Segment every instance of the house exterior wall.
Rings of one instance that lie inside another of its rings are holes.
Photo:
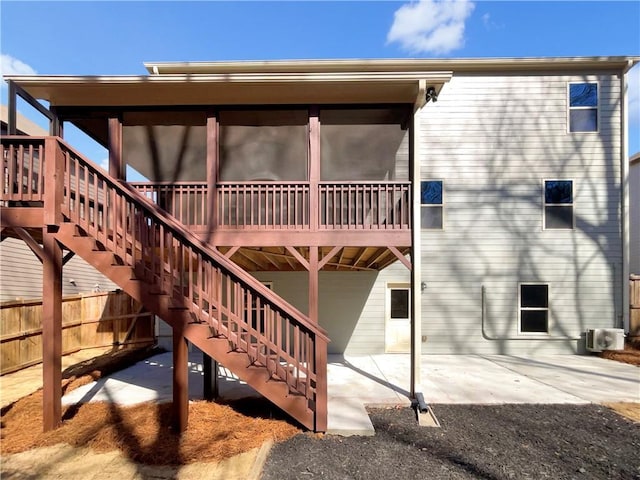
[[[26,244],[20,240],[13,238],[6,238],[0,244],[0,302],[18,299],[27,299],[42,298],[42,265]],[[63,296],[96,291],[111,291],[117,289],[118,287],[79,257],[75,255],[63,268]],[[75,284],[70,283],[73,279]]]
[[[621,278],[622,274],[620,179],[620,79],[614,74],[569,76],[557,75],[457,75],[442,89],[438,103],[428,103],[422,110],[419,124],[421,180],[444,180],[444,230],[422,230],[422,279],[428,286],[422,298],[422,333],[428,337],[423,353],[502,353],[572,352],[581,350],[585,340],[576,340],[589,328],[622,326]],[[567,82],[599,82],[599,133],[567,133]],[[519,335],[519,281],[549,284],[550,331],[548,336]],[[575,230],[543,230],[543,179],[572,179],[574,187]]]
[[[379,286],[381,276],[379,272],[328,272],[320,271],[319,276],[319,323],[328,333],[331,342],[328,346],[328,353],[382,353],[384,349],[384,296],[380,297]],[[272,290],[304,313],[308,313],[308,272],[252,272],[253,276],[264,282],[272,282]]]
[[[629,193],[630,245],[630,273],[640,275],[640,153],[638,153],[631,159],[629,178]]]

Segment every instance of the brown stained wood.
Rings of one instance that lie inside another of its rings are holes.
[[[400,260],[411,272],[412,268],[412,264],[411,261],[406,258],[396,247],[392,246],[388,246],[387,248],[396,256],[398,260]]]
[[[224,254],[226,258],[230,258],[237,252],[240,247],[241,246],[234,246],[228,249]]]
[[[63,200],[64,178],[64,158],[57,141],[56,137],[47,137],[45,140],[45,153],[44,170],[47,181],[48,188],[45,189],[44,196],[44,216],[45,224],[54,226],[59,224],[62,220],[61,207]]]
[[[276,247],[288,245],[323,246],[330,245],[361,246],[365,243],[371,245],[383,245],[408,246],[411,242],[411,232],[407,230],[390,230],[322,230],[317,232],[305,231],[279,231],[275,230],[269,231],[217,230],[210,235],[209,242],[213,246],[224,245],[240,245],[246,247],[260,247],[271,246]],[[204,241],[207,235],[198,232],[198,236]]]
[[[62,262],[63,266],[75,256],[75,252],[68,251],[67,254],[64,255]]]
[[[312,353],[324,345],[325,364],[327,336],[324,330],[212,248],[200,242],[189,230],[92,165],[58,139],[56,148],[62,149],[67,167],[74,166],[72,175],[67,171],[64,177],[69,194],[60,203],[60,212],[70,221],[59,222],[46,232],[54,242],[58,241],[90,263],[153,313],[168,321],[176,330],[176,371],[174,398],[176,427],[180,432],[186,424],[184,412],[186,390],[180,377],[186,346],[180,344],[184,334],[227,366],[232,365],[240,377],[250,378],[250,384],[307,426],[322,425],[322,412],[327,406],[318,404],[326,387],[326,379],[316,373]],[[185,254],[190,274],[194,267],[202,271],[201,293],[206,297],[202,303],[186,294],[195,290],[183,288],[182,279],[185,274]],[[115,308],[109,312],[115,317],[112,341],[120,341],[126,325],[119,310]],[[264,323],[250,324],[248,314],[249,304],[243,300],[255,298],[256,311],[262,312]],[[288,332],[291,350],[284,351],[276,338],[278,332]],[[317,246],[307,252],[317,276],[319,255]],[[254,348],[247,336],[247,332],[255,332],[258,343]],[[247,370],[247,359],[258,358],[259,363]],[[58,216],[56,211],[46,208],[49,217]],[[303,259],[308,247],[299,247],[303,253],[296,251]],[[197,253],[197,263],[193,264],[191,252]],[[289,368],[296,373],[295,378],[288,378]],[[96,250],[96,239],[105,250]],[[69,339],[77,335],[76,331],[70,332]],[[103,202],[107,198],[114,198],[115,202]],[[62,249],[58,244],[60,265]],[[280,361],[287,361],[289,366],[283,367]],[[305,398],[316,398],[309,404]],[[200,325],[207,329],[191,328]],[[274,383],[274,376],[282,380]],[[133,265],[134,257],[140,260]],[[264,266],[273,265],[267,261]]]
[[[319,317],[318,315],[319,311],[319,256],[318,247],[310,247],[309,252],[309,258],[308,271],[309,279],[308,283],[309,287],[308,300],[308,307],[309,317],[312,322],[319,323]]]
[[[45,432],[55,429],[61,422],[61,399],[62,395],[61,386],[62,324],[62,247],[57,241],[53,232],[43,231],[44,241],[43,284],[43,311],[42,322],[43,336],[43,428]]]
[[[24,229],[20,227],[13,227],[13,230],[20,239],[22,239],[25,243],[38,259],[42,263],[44,259],[44,251],[42,246],[36,242],[34,238]]]
[[[44,207],[2,207],[0,210],[0,221],[3,228],[18,226],[24,228],[41,228],[44,222]]]
[[[321,269],[333,258],[334,258],[337,252],[344,248],[341,246],[336,246],[332,248],[330,252],[325,255],[320,261],[317,268]]]
[[[112,117],[108,119],[108,131],[109,171],[110,176],[116,179],[125,179],[126,173],[123,158],[122,123],[119,117]]]
[[[286,250],[290,252],[306,270],[309,270],[310,266],[309,262],[299,253],[295,247],[291,246],[285,246]]]
[[[188,348],[186,339],[184,336],[182,325],[174,323],[173,328],[173,415],[172,424],[175,432],[181,433],[186,430],[188,422],[188,405],[189,401],[188,388]]]

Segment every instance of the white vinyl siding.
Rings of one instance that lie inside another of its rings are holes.
[[[422,333],[428,337],[423,353],[492,353],[575,352],[585,343],[573,339],[589,328],[620,326],[622,309],[621,281],[622,267],[620,212],[620,80],[614,75],[460,75],[456,74],[442,89],[437,103],[429,103],[421,110],[419,128],[421,179],[443,178],[447,188],[447,230],[421,231],[422,278],[429,286],[422,295]],[[553,306],[548,337],[555,340],[518,339],[518,284],[527,282],[553,284]],[[567,133],[567,86],[569,82],[598,82],[599,108],[599,132],[579,138]],[[575,230],[543,230],[541,180],[573,178],[574,182]],[[483,285],[485,293],[483,328]]]
[[[319,272],[319,323],[327,331],[331,341],[328,347],[329,353],[343,353],[352,355],[384,353],[385,343],[385,318],[386,286],[388,282],[408,282],[410,278],[408,269],[400,261],[379,272]],[[250,272],[261,281],[272,281],[274,292],[303,312],[308,312],[308,272]]]
[[[0,301],[6,301],[18,299],[35,299],[42,298],[42,264],[22,240],[7,238],[0,242]],[[111,291],[119,288],[78,256],[74,256],[63,268],[63,296],[92,292],[97,290],[104,291]],[[74,285],[70,281],[74,279]]]

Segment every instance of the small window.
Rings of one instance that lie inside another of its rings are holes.
[[[569,132],[598,132],[598,85],[595,83],[571,83],[569,86]]]
[[[549,313],[548,290],[548,285],[544,284],[520,284],[520,333],[541,333],[545,334],[549,332]]]
[[[574,229],[573,183],[572,180],[544,180],[544,229]]]
[[[391,289],[390,294],[390,317],[393,319],[405,319],[409,318],[409,303],[410,298],[409,294],[410,290],[405,288],[401,289]]]
[[[443,229],[443,181],[421,181],[421,229]]]

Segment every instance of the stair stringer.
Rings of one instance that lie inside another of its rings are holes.
[[[152,292],[154,285],[136,279],[134,267],[115,263],[116,258],[123,260],[108,250],[95,250],[96,239],[90,235],[77,235],[78,227],[74,222],[65,222],[57,228],[56,239],[71,251],[93,266],[151,312],[172,326],[181,326],[184,336],[201,350],[234,373],[239,379],[245,382],[270,401],[290,415],[310,430],[314,430],[314,413],[308,406],[308,401],[304,396],[290,392],[289,388],[285,382],[273,377],[265,367],[252,361],[247,352],[233,348],[229,339],[216,335],[209,323],[200,319],[195,322],[191,312],[168,294]]]

